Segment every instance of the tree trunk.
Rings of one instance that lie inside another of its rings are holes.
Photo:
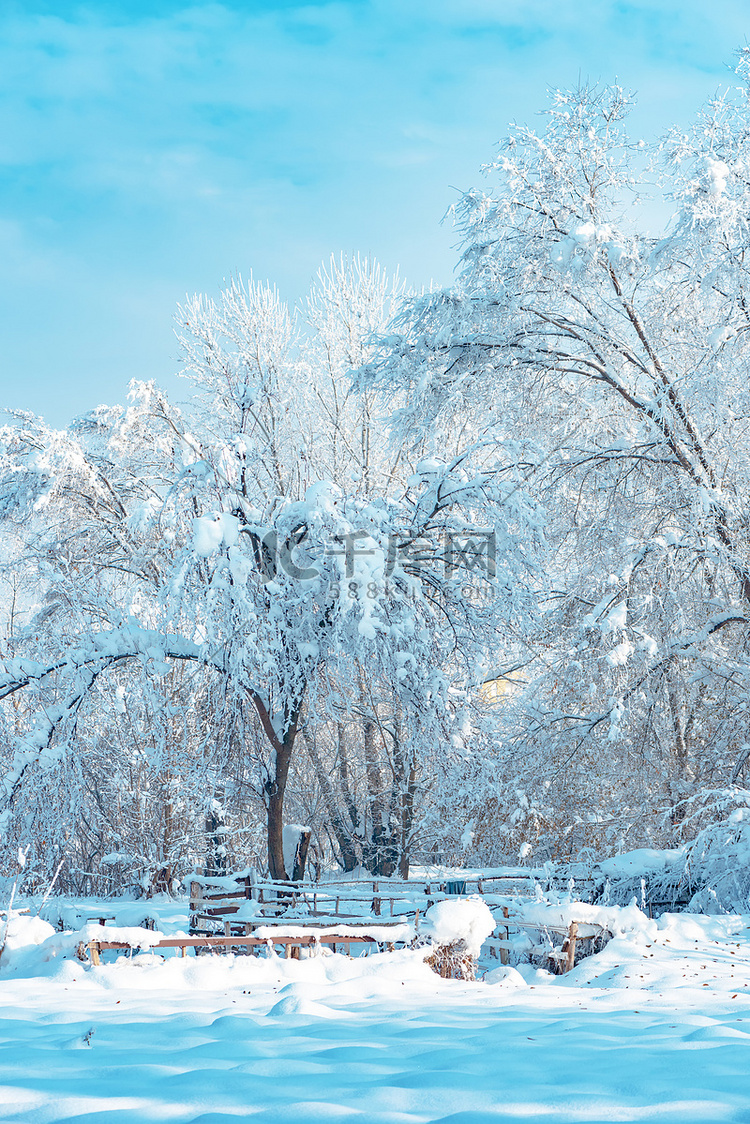
[[[225,814],[222,802],[214,798],[211,802],[205,816],[206,852],[205,872],[207,876],[220,876],[226,873],[227,863]]]
[[[375,740],[375,723],[368,719],[363,723],[364,753],[371,823],[370,828],[370,839],[363,857],[364,864],[371,873],[389,878],[396,865],[385,821],[385,809],[382,777],[379,765]]]
[[[285,790],[285,786],[278,783],[278,771],[275,779],[266,783],[267,803],[267,850],[269,875],[272,880],[288,881],[284,862],[283,847],[283,809]]]
[[[337,725],[337,738],[339,778],[345,805],[352,828],[352,833],[359,838],[360,831],[360,816],[351,791],[349,765],[345,725],[339,721]]]
[[[410,854],[414,821],[414,803],[416,792],[416,778],[417,772],[416,767],[412,764],[408,771],[405,786],[401,795],[401,830],[399,864],[399,876],[405,880],[409,877]]]
[[[345,872],[353,871],[358,864],[357,854],[353,840],[354,831],[346,824],[345,814],[339,806],[332,782],[326,772],[313,740],[303,731],[302,736],[304,744],[314,768],[320,789],[325,803],[330,829],[333,833],[340,853],[340,860]],[[339,728],[339,745],[343,736]]]
[[[306,863],[309,846],[311,838],[311,830],[301,832],[296,848],[292,876],[292,881],[301,881],[304,877]]]
[[[275,754],[274,774],[269,776],[265,784],[265,798],[267,813],[267,841],[269,874],[272,880],[289,881],[285,868],[283,844],[283,816],[285,792],[298,725],[304,698],[304,691],[289,707],[285,714],[284,733],[281,740],[278,736],[265,701],[257,695],[253,695],[253,701],[265,733]]]

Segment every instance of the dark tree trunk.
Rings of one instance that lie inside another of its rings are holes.
[[[374,721],[365,720],[363,729],[365,766],[368,791],[368,800],[371,818],[369,842],[364,850],[363,863],[372,874],[389,878],[396,868],[397,860],[386,814],[382,777],[375,740],[376,729]]]
[[[301,881],[304,877],[306,862],[311,836],[311,830],[306,830],[301,832],[296,847],[292,877],[292,881]]]
[[[273,781],[269,780],[266,785],[267,799],[267,848],[269,875],[271,879],[284,881],[288,880],[284,863],[283,848],[283,816],[284,788],[278,784],[278,772]]]
[[[278,737],[265,702],[254,694],[253,700],[265,733],[275,753],[275,764],[273,776],[269,775],[265,785],[265,798],[267,813],[267,838],[269,874],[272,880],[289,881],[284,862],[283,839],[283,816],[285,792],[304,696],[302,693],[290,706],[286,713],[283,738]]]
[[[399,865],[399,874],[402,879],[409,879],[410,854],[414,821],[414,803],[416,792],[416,768],[412,765],[408,772],[408,777],[405,788],[401,797],[401,831]]]
[[[410,853],[414,823],[414,806],[417,784],[417,770],[413,753],[406,749],[401,740],[399,722],[397,718],[394,725],[394,745],[393,754],[395,787],[398,795],[398,868],[400,877],[408,879],[410,860]]]
[[[222,804],[214,799],[207,810],[205,818],[206,854],[205,873],[209,876],[220,876],[226,874],[227,864],[225,814]]]
[[[345,806],[351,826],[351,838],[359,838],[360,816],[351,790],[350,779],[350,774],[346,734],[346,729],[343,723],[337,723],[337,730],[338,766],[340,783]],[[353,869],[357,864],[355,855],[355,864],[349,869]]]

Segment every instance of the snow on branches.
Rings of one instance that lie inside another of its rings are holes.
[[[178,323],[195,404],[183,414],[152,386],[134,384],[129,407],[96,411],[61,435],[35,422],[6,430],[3,466],[6,524],[17,528],[18,563],[27,575],[22,628],[16,628],[4,665],[0,692],[10,699],[30,692],[29,711],[7,776],[5,825],[23,820],[20,795],[54,768],[67,769],[84,739],[81,722],[96,725],[109,678],[126,698],[140,688],[151,709],[174,715],[185,739],[184,708],[197,710],[190,761],[205,753],[215,708],[217,743],[253,766],[251,784],[266,817],[268,870],[282,879],[285,794],[298,763],[296,737],[303,728],[318,784],[324,786],[329,816],[336,817],[324,759],[344,750],[327,740],[334,730],[348,729],[349,748],[341,799],[346,804],[349,835],[338,843],[383,869],[408,866],[420,767],[465,724],[504,624],[532,612],[527,586],[541,532],[537,508],[518,487],[475,454],[456,451],[445,461],[390,446],[372,396],[351,387],[350,364],[370,357],[369,335],[392,311],[395,291],[376,266],[332,262],[307,310],[316,332],[308,341],[273,291],[235,282],[215,302],[197,297],[179,311]],[[172,667],[186,663],[190,671],[175,685]],[[127,848],[113,839],[101,851],[121,855]],[[165,683],[165,698],[158,704],[155,682]]]
[[[732,770],[736,749],[748,739],[742,701],[750,679],[745,652],[750,596],[746,498],[748,493],[747,250],[749,104],[745,90],[731,91],[707,105],[694,128],[649,147],[626,131],[632,99],[617,86],[552,93],[543,131],[516,126],[486,170],[494,189],[466,193],[453,210],[463,239],[462,272],[454,288],[409,299],[367,372],[367,383],[391,395],[401,436],[471,432],[508,475],[515,471],[546,513],[546,581],[537,588],[544,611],[511,656],[512,683],[503,703],[507,770],[522,775],[547,804],[554,791],[570,847],[606,837],[611,845],[645,828],[654,807],[675,809],[690,791]],[[638,224],[639,207],[661,181],[676,211],[665,233],[657,237]],[[747,85],[747,55],[742,55],[739,74]]]

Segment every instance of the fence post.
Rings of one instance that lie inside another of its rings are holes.
[[[566,973],[572,969],[574,965],[577,931],[578,926],[577,922],[573,921],[570,926],[566,943],[563,950],[567,952],[566,969]]]
[[[509,961],[509,950],[506,948],[500,948],[500,956],[501,964],[507,965]],[[503,906],[502,909],[504,919],[508,921],[509,915],[509,910],[507,906]],[[506,924],[505,929],[505,937],[506,941],[509,941],[509,928]]]

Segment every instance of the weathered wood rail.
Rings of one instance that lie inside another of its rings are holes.
[[[284,958],[294,958],[295,951],[304,948],[315,949],[325,944],[335,952],[339,946],[346,956],[351,955],[351,945],[384,946],[391,952],[399,942],[394,931],[394,941],[383,940],[368,934],[310,932],[306,934],[287,934],[281,933],[263,937],[248,935],[216,936],[195,936],[181,935],[162,938],[143,947],[134,942],[94,939],[79,945],[79,958],[83,960],[90,959],[94,965],[101,965],[101,953],[109,950],[126,951],[151,951],[170,948],[179,949],[182,957],[186,957],[188,948],[228,950],[235,947],[273,952],[277,946],[284,948]]]
[[[136,941],[110,940],[95,938],[79,946],[79,958],[100,966],[102,953],[106,951],[156,951],[166,949],[178,949],[182,957],[186,957],[188,949],[216,951],[238,949],[257,953],[263,949],[271,953],[282,947],[285,958],[299,958],[301,948],[314,949],[325,946],[349,956],[353,945],[367,946],[381,950],[394,951],[397,946],[412,943],[405,938],[403,923],[377,925],[377,935],[363,932],[316,930],[307,923],[293,928],[305,928],[307,932],[283,932],[284,927],[279,921],[279,932],[269,934],[267,921],[262,927],[262,934],[206,935],[178,935],[140,944]],[[508,964],[508,952],[514,947],[508,932],[513,929],[547,935],[555,934],[563,938],[562,948],[538,944],[530,950],[554,962],[557,972],[566,973],[575,965],[576,946],[579,941],[591,941],[611,935],[602,926],[573,921],[567,926],[525,921],[508,917],[498,929],[505,931],[505,938],[490,937],[486,943],[490,955],[499,956],[501,963]]]
[[[327,884],[323,883],[254,881],[245,875],[236,880],[234,889],[225,888],[226,879],[195,878],[190,882],[190,932],[195,934],[216,932],[215,925],[223,923],[226,936],[238,931],[248,936],[254,927],[291,910],[312,918],[330,918],[361,919],[364,913],[380,918],[386,905],[390,918],[413,916],[447,895],[434,883],[404,882],[400,884],[389,882],[384,885],[378,881]],[[256,902],[257,911],[249,911],[245,903]]]

